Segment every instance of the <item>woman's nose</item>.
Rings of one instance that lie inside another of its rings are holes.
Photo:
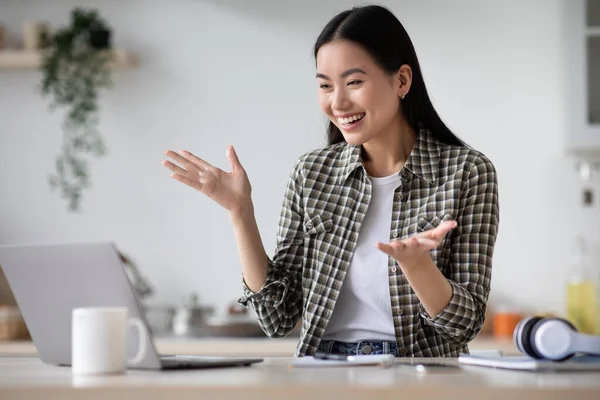
[[[332,105],[332,109],[335,110],[345,110],[350,108],[350,102],[348,97],[344,90],[335,90],[333,93]]]

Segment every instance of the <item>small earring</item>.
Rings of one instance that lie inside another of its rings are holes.
[[[406,93],[403,93],[401,97],[401,99],[404,99],[406,95]]]

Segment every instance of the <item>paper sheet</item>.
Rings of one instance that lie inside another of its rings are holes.
[[[600,370],[600,357],[596,356],[577,356],[563,362],[555,362],[547,360],[540,360],[534,359],[528,356],[483,357],[468,355],[461,355],[458,359],[459,363],[465,365],[473,365],[498,368],[518,370],[539,371],[583,371]]]
[[[312,356],[306,356],[293,359],[290,365],[294,367],[344,367],[367,366],[379,366],[388,367],[393,365],[395,357],[391,354],[387,354],[385,355],[364,355],[350,356],[348,361],[336,360],[329,360],[317,359]]]

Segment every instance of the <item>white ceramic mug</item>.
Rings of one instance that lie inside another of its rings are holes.
[[[127,307],[101,307],[99,308],[78,308],[73,310],[72,315],[72,373],[80,375],[109,374],[116,374],[124,372],[128,363],[135,365],[142,361],[146,353],[147,334],[145,326],[139,318],[129,318]],[[138,333],[139,343],[137,354],[127,360],[127,332],[130,327],[135,327]]]

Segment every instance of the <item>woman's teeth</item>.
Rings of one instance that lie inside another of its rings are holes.
[[[360,113],[362,114],[357,114],[350,117],[344,118],[338,118],[338,122],[342,124],[348,124],[352,123],[361,119],[365,116],[365,113]]]

